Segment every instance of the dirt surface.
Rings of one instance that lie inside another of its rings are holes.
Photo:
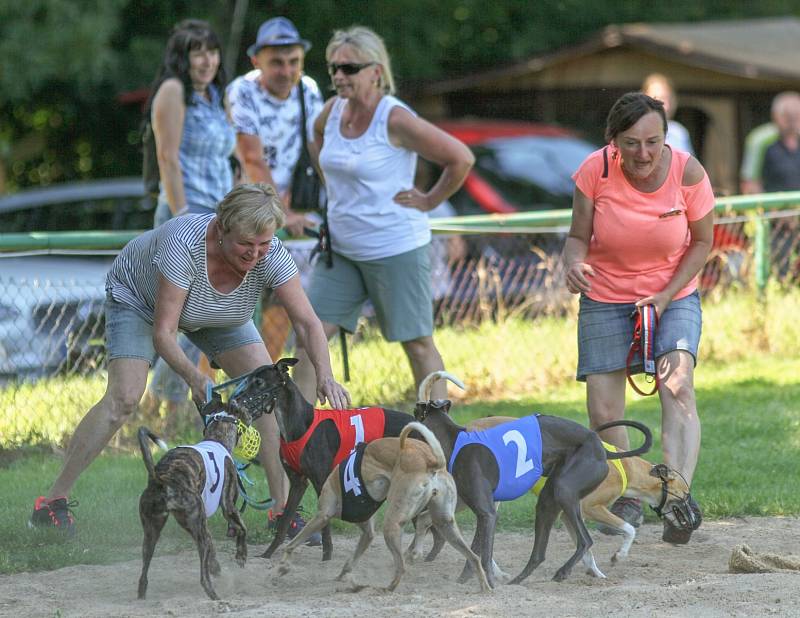
[[[620,540],[595,534],[594,554],[607,579],[589,577],[580,563],[564,583],[549,580],[573,550],[563,528],[553,532],[546,562],[520,585],[502,585],[490,594],[481,594],[475,580],[463,585],[455,582],[462,566],[462,557],[448,546],[434,563],[412,563],[395,593],[380,591],[392,577],[391,558],[379,534],[354,572],[354,581],[371,586],[354,593],[348,583],[334,581],[347,555],[355,547],[355,536],[334,535],[334,560],[321,564],[320,548],[303,547],[295,553],[291,572],[278,578],[276,563],[256,557],[265,547],[251,545],[248,565],[240,570],[232,560],[232,540],[216,539],[223,573],[214,582],[221,601],[209,601],[200,585],[197,553],[188,551],[177,555],[156,555],[150,570],[150,585],[146,602],[135,599],[141,561],[133,561],[107,566],[78,566],[45,573],[30,573],[0,577],[0,616],[79,616],[83,618],[114,616],[212,616],[220,614],[283,617],[318,616],[444,616],[451,617],[484,616],[624,616],[661,617],[800,616],[800,573],[731,574],[727,565],[734,545],[745,543],[756,553],[800,554],[800,518],[756,518],[705,522],[688,546],[674,547],[660,541],[661,527],[650,524],[643,526],[626,562],[611,566],[610,559]],[[502,568],[516,576],[529,558],[533,535],[502,532],[495,540],[495,557]]]

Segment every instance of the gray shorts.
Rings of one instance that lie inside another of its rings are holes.
[[[329,269],[321,257],[315,264],[307,296],[321,321],[338,325],[350,332],[354,332],[364,303],[368,300],[372,302],[381,332],[387,341],[408,341],[433,335],[433,309],[432,304],[429,244],[399,255],[377,260],[365,261],[354,261],[335,253],[333,257],[333,266]]]
[[[153,327],[143,316],[129,306],[118,302],[107,295],[105,303],[105,317],[106,321],[105,344],[108,361],[117,358],[132,358],[145,360],[151,365],[156,354],[152,339]],[[264,343],[255,325],[251,320],[243,325],[218,328],[207,328],[185,333],[188,339],[198,347],[208,358],[210,362],[214,363],[215,358],[222,353],[253,343]]]
[[[577,380],[585,381],[587,375],[613,372],[625,368],[633,333],[634,321],[630,316],[635,309],[634,303],[607,303],[594,301],[581,294],[578,322],[578,357]],[[689,351],[696,363],[702,324],[702,314],[699,295],[696,291],[680,300],[672,301],[658,321],[655,344],[656,358],[675,350]],[[640,356],[632,361],[631,373],[641,373],[643,369]]]

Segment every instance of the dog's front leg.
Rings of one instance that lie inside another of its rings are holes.
[[[475,533],[470,549],[479,556],[489,584],[493,589],[496,585],[494,576],[493,559],[493,549],[494,533],[496,528],[497,514],[490,495],[490,501],[488,506],[481,510],[476,511],[477,520]],[[468,581],[472,574],[472,564],[467,561],[457,581],[462,584]]]
[[[236,541],[236,548],[235,561],[240,567],[244,567],[247,559],[247,547],[246,540],[247,532],[246,527],[236,506],[236,501],[238,497],[237,473],[235,465],[231,459],[226,459],[225,466],[225,477],[221,502],[222,511],[230,529],[234,530]]]
[[[342,581],[346,579],[347,575],[351,573],[360,558],[372,542],[375,535],[374,520],[374,516],[369,518],[366,522],[361,522],[357,523],[362,532],[353,555],[346,561],[337,579],[337,580]]]
[[[278,519],[275,534],[273,540],[264,553],[259,557],[266,558],[271,558],[276,550],[286,538],[293,517],[308,485],[308,479],[287,468],[287,472],[290,482],[290,487],[286,505],[283,513]]]

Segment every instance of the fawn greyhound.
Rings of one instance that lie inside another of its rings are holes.
[[[478,521],[472,548],[480,557],[490,585],[494,585],[494,569],[492,564],[493,542],[497,515],[494,501],[513,499],[530,490],[541,475],[547,477],[536,506],[535,539],[531,557],[523,570],[511,583],[519,583],[544,561],[550,531],[558,515],[563,512],[564,522],[576,540],[576,551],[556,573],[553,579],[559,582],[567,577],[576,562],[582,558],[592,545],[592,540],[581,517],[580,502],[602,483],[608,472],[607,459],[627,458],[647,451],[652,446],[647,434],[643,446],[630,451],[607,453],[597,433],[571,420],[545,415],[524,418],[495,430],[491,438],[494,448],[485,443],[470,442],[475,437],[449,418],[450,400],[429,400],[431,386],[436,380],[447,379],[464,389],[459,380],[447,372],[439,371],[427,376],[420,386],[415,417],[433,431],[443,448],[458,490],[459,499],[475,513]],[[417,537],[411,547],[416,546],[428,523],[424,513],[417,521]],[[460,577],[461,582],[469,577],[472,567],[467,563]],[[638,426],[630,421],[616,421],[614,425]]]
[[[395,575],[387,590],[394,590],[402,577],[405,567],[401,546],[402,528],[424,509],[428,510],[434,526],[452,545],[466,557],[478,574],[481,589],[485,592],[490,590],[484,571],[476,554],[469,549],[458,528],[454,516],[457,499],[456,487],[452,477],[447,471],[447,462],[441,447],[432,432],[420,423],[412,422],[405,426],[398,438],[388,437],[361,444],[329,475],[322,489],[317,514],[286,547],[279,571],[281,575],[288,572],[291,553],[312,533],[324,527],[334,516],[360,526],[362,533],[354,553],[346,562],[338,578],[342,579],[355,568],[357,562],[374,537],[374,514],[384,501],[388,504],[384,516],[383,529],[384,539],[394,558]],[[413,431],[419,432],[424,441],[406,438]]]

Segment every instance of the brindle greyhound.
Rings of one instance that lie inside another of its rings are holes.
[[[592,545],[592,540],[581,517],[580,502],[602,482],[608,472],[607,459],[618,459],[638,455],[648,451],[652,443],[646,440],[642,447],[630,451],[608,452],[595,432],[571,420],[538,414],[538,425],[541,436],[541,472],[548,479],[541,491],[536,507],[534,547],[528,563],[523,570],[511,583],[519,583],[544,561],[550,531],[559,514],[563,511],[563,519],[576,541],[576,551],[556,573],[553,579],[558,582],[566,578],[575,564]],[[497,460],[490,449],[480,444],[467,444],[452,458],[457,438],[465,429],[454,422],[448,414],[451,402],[447,400],[430,401],[430,387],[436,380],[447,379],[464,389],[459,380],[447,372],[439,371],[427,376],[420,386],[420,395],[414,416],[434,432],[447,458],[458,490],[459,497],[477,516],[477,526],[471,549],[480,556],[490,585],[495,586],[492,558],[494,534],[497,517],[494,492],[502,475]],[[423,515],[417,521],[418,536],[429,526]],[[471,575],[471,566],[467,564],[458,580],[463,582]],[[506,445],[516,444],[520,455],[519,441],[511,438]],[[618,421],[615,425],[636,425],[628,421]]]
[[[204,441],[194,447],[183,446],[170,449],[155,466],[148,443],[150,439],[166,451],[166,444],[146,427],[140,427],[138,434],[140,447],[148,474],[148,484],[140,497],[139,512],[144,531],[143,550],[143,565],[138,587],[138,598],[145,599],[148,583],[148,571],[157,541],[170,513],[195,541],[200,555],[201,585],[212,600],[219,599],[208,574],[219,575],[220,569],[206,521],[216,509],[216,500],[222,508],[223,514],[236,538],[235,560],[240,567],[244,567],[247,556],[246,529],[235,504],[238,494],[236,466],[229,455],[236,445],[238,438],[237,419],[249,426],[253,419],[246,411],[229,411],[229,407],[216,395],[200,412],[205,422]]]
[[[261,557],[270,558],[286,537],[291,520],[310,481],[318,495],[330,473],[359,442],[366,442],[383,437],[397,437],[405,426],[414,420],[413,416],[402,412],[379,408],[364,408],[342,411],[317,411],[305,399],[289,375],[289,369],[299,361],[294,358],[283,358],[273,365],[265,365],[252,372],[244,383],[243,390],[229,399],[232,406],[245,408],[252,413],[274,413],[279,428],[281,443],[281,459],[290,481],[290,489],[283,515],[279,518],[274,539]],[[327,525],[322,530],[323,560],[330,560],[332,556],[331,526]],[[328,416],[320,421],[322,415]]]

